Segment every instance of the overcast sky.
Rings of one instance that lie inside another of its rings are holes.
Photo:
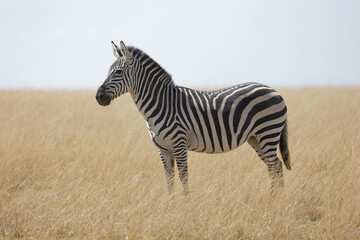
[[[135,46],[146,52],[169,72],[177,85],[201,87],[227,86],[250,81],[262,82],[272,86],[347,85],[360,85],[360,0],[264,0],[232,1],[190,0],[172,1],[168,0],[150,1],[98,1],[0,0],[0,88],[96,88],[104,81],[109,67],[114,60],[110,42],[123,40],[125,44]]]

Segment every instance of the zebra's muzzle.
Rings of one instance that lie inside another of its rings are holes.
[[[111,97],[107,95],[102,91],[99,89],[96,95],[96,99],[97,101],[100,105],[105,106],[109,105],[111,101]]]

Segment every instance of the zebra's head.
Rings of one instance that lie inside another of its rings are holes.
[[[109,105],[112,100],[129,91],[131,87],[130,74],[133,61],[132,55],[129,51],[125,45],[121,40],[119,48],[113,41],[112,44],[114,56],[118,59],[111,65],[107,77],[103,84],[99,87],[96,95],[96,99],[99,104],[103,106]]]

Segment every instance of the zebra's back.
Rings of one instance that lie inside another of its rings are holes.
[[[193,151],[211,153],[217,153],[229,151],[234,149],[246,141],[252,136],[260,134],[264,135],[278,128],[282,128],[286,119],[286,108],[285,103],[282,98],[274,89],[259,83],[244,83],[246,84],[236,85],[231,87],[213,91],[199,91],[187,88],[178,87],[183,94],[182,101],[182,108],[178,109],[179,115],[188,132],[188,149]]]

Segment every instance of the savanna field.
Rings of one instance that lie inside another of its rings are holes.
[[[163,167],[156,148],[151,141],[143,119],[128,94],[117,99],[107,107],[100,107],[95,99],[96,90],[91,91],[21,90],[0,90],[0,239],[228,239],[360,239],[360,87],[327,88],[278,89],[288,105],[289,145],[292,162],[292,171],[284,169],[285,189],[274,197],[270,197],[270,179],[265,165],[247,143],[232,152],[214,155],[189,152],[189,195],[184,197],[178,175],[175,180],[175,195],[168,197]]]

